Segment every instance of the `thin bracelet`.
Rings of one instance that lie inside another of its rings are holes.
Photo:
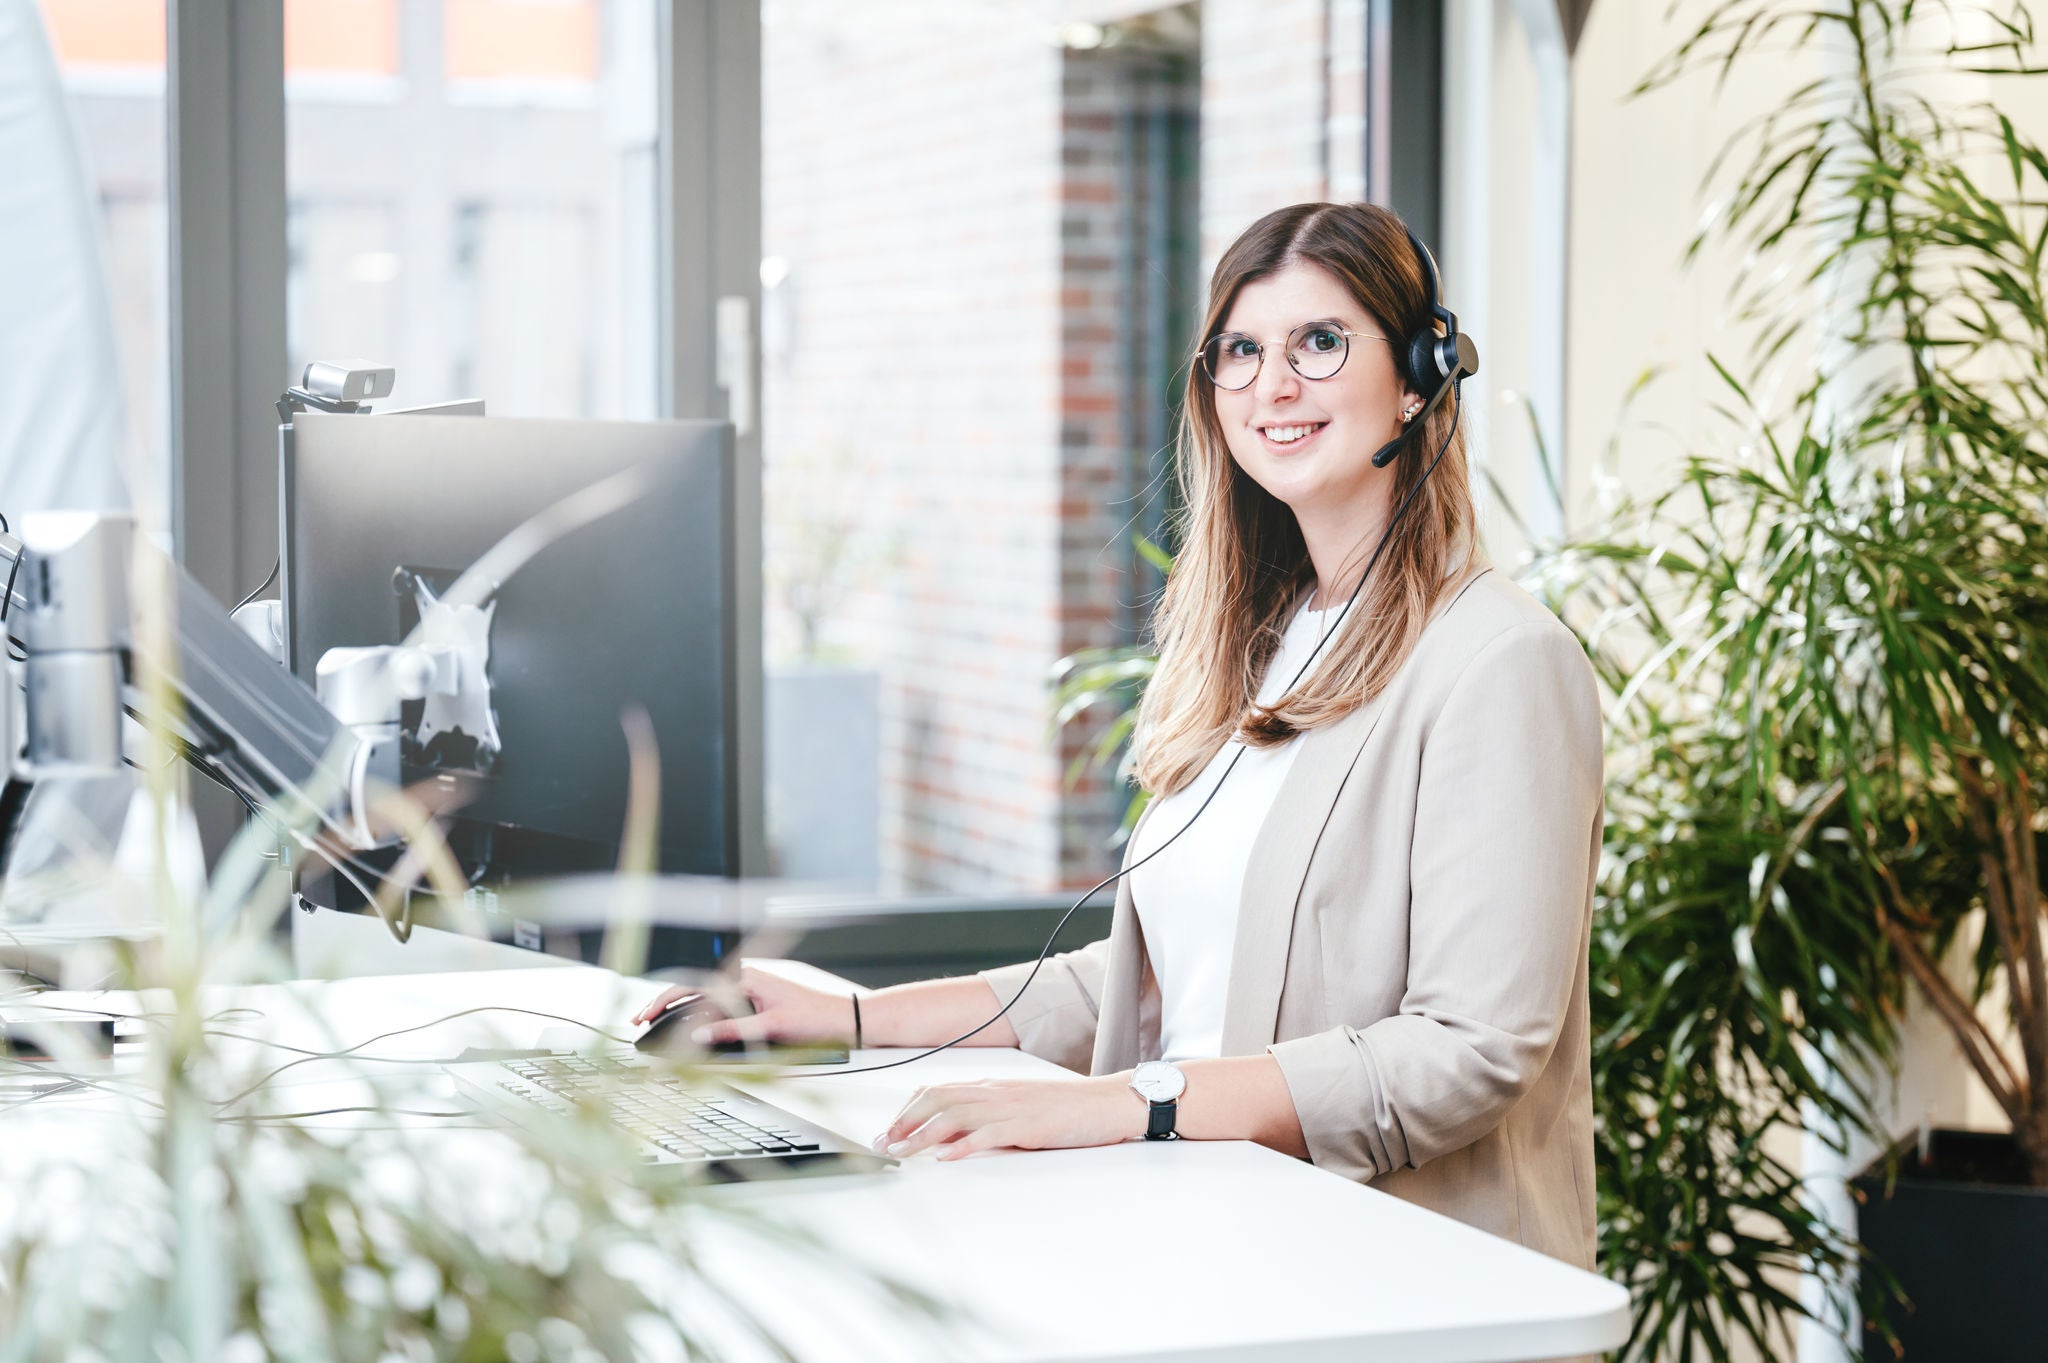
[[[854,1032],[854,1050],[863,1049],[863,1030],[859,994],[854,994],[849,996],[852,1004],[855,1027]]]

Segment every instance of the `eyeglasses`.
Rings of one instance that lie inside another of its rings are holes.
[[[1289,365],[1304,379],[1314,381],[1332,378],[1342,369],[1349,355],[1349,337],[1386,341],[1386,337],[1346,330],[1327,322],[1309,322],[1296,327],[1287,337],[1286,354]],[[1203,369],[1217,388],[1229,391],[1240,391],[1254,382],[1262,369],[1265,349],[1257,340],[1241,332],[1226,332],[1208,341],[1198,353]]]

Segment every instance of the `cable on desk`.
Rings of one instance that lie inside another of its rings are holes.
[[[360,1113],[435,1118],[474,1118],[479,1114],[472,1110],[440,1111],[392,1108],[375,1105],[352,1105],[296,1112],[247,1114],[220,1117],[219,1120],[250,1124],[308,1119],[333,1115]],[[479,1129],[503,1129],[486,1123],[479,1123]]]
[[[290,1069],[319,1060],[347,1058],[376,1042],[420,1031],[468,1016],[494,1012],[513,1013],[576,1026],[601,1038],[624,1045],[630,1044],[630,1038],[616,1035],[580,1019],[511,1005],[480,1005],[443,1015],[425,1022],[380,1033],[350,1047],[328,1052],[308,1052],[299,1059],[284,1063],[220,1104],[225,1107],[241,1102]],[[420,1064],[441,1064],[445,1062],[422,1057]]]
[[[127,1020],[146,1021],[175,1019],[179,1014],[171,1010],[131,1012],[118,1012],[83,1005],[31,1002],[15,1006],[31,1009],[41,1009],[64,1014],[77,1014],[117,1021]],[[243,1006],[235,1006],[207,1015],[204,1021],[211,1022],[241,1014],[259,1018],[263,1015],[260,1011]],[[0,1004],[12,999],[35,999],[39,994],[56,991],[57,986],[51,985],[43,989],[25,989],[12,994],[0,994]],[[0,932],[0,941],[9,941],[18,946],[20,941],[10,933]]]
[[[289,1052],[303,1057],[308,1061],[346,1058],[369,1063],[389,1064],[442,1065],[462,1062],[464,1057],[385,1056],[316,1050],[258,1036],[253,1036],[209,1027],[205,1032],[206,1036]],[[520,1048],[515,1054],[522,1055],[545,1054],[528,1048]]]
[[[452,1062],[443,1057],[383,1056],[360,1054],[364,1049],[381,1041],[420,1031],[468,1016],[489,1012],[514,1013],[577,1027],[607,1041],[630,1045],[630,1039],[594,1026],[583,1019],[510,1005],[481,1005],[438,1016],[425,1022],[382,1032],[346,1048],[315,1050],[267,1038],[239,1033],[208,1025],[204,1035],[290,1052],[301,1057],[273,1068],[256,1081],[218,1104],[222,1108],[241,1102],[290,1069],[323,1060],[354,1059],[370,1063],[439,1066]],[[21,1074],[62,1075],[88,1086],[110,1088],[109,1084],[48,1069],[43,1062],[0,1055],[0,1066],[16,1066]],[[34,1005],[58,1011],[123,1020],[152,1020],[176,1016],[168,1012],[126,1013],[65,1005]],[[238,1005],[207,1015],[207,1024],[239,1015],[259,1019],[267,1015],[259,1009]]]
[[[80,1088],[86,1088],[104,1092],[116,1097],[139,1101],[161,1112],[164,1106],[150,1097],[148,1092],[131,1081],[123,1088],[121,1076],[107,1076],[95,1079],[65,1071],[35,1068],[43,1063],[22,1061],[9,1057],[0,1057],[8,1062],[26,1067],[21,1073],[37,1074],[58,1082],[40,1089],[23,1099],[0,1107],[0,1114],[21,1108],[43,1099]],[[5,1095],[5,1087],[0,1085],[0,1097]]]
[[[77,1079],[66,1076],[59,1081],[37,1089],[26,1097],[13,1102],[0,1104],[0,1116],[34,1103],[42,1099],[73,1091],[84,1087],[83,1083]],[[4,1094],[5,1090],[0,1088],[0,1094]]]

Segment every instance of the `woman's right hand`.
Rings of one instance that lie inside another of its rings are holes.
[[[769,1041],[796,1044],[851,1041],[855,1030],[852,1004],[848,995],[817,990],[750,966],[741,966],[736,986],[754,1010],[751,1015],[725,1018],[704,1024],[693,1039],[705,1046],[727,1041]],[[688,986],[672,986],[650,1001],[632,1020],[637,1023],[649,1022],[679,1002],[708,991]]]

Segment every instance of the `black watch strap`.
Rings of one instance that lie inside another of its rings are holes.
[[[1179,1138],[1175,1128],[1177,1113],[1177,1100],[1162,1101],[1150,1101],[1149,1106],[1149,1116],[1146,1140],[1174,1140]]]

